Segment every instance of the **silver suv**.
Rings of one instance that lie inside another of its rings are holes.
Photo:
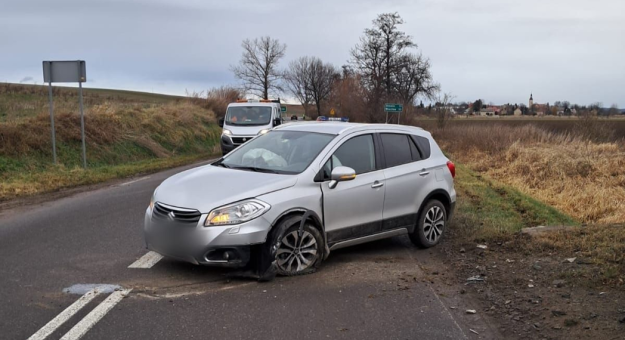
[[[253,139],[214,163],[177,174],[164,181],[155,191],[145,215],[145,238],[148,248],[168,257],[203,265],[246,266],[261,280],[272,279],[276,275],[295,275],[313,272],[333,250],[379,239],[405,234],[419,247],[431,247],[439,242],[454,210],[456,195],[453,182],[455,167],[443,154],[429,133],[419,128],[409,126],[311,122],[302,124],[285,124]]]

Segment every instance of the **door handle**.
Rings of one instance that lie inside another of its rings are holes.
[[[424,168],[422,171],[422,172],[419,173],[420,176],[427,176],[430,172],[425,170]]]
[[[383,186],[384,184],[384,183],[377,181],[375,181],[371,187],[372,188],[379,188]]]

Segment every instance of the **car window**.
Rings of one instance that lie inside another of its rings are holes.
[[[420,152],[421,156],[422,159],[426,159],[430,157],[431,150],[430,146],[430,142],[429,139],[420,136],[412,135],[412,138]]]
[[[408,138],[411,152],[413,161],[418,161],[422,159],[421,154],[419,151],[412,138]]]
[[[227,109],[225,120],[225,125],[257,126],[262,125],[268,125],[271,121],[273,108],[264,106],[232,106]]]
[[[327,162],[324,166],[324,179],[330,179],[331,170],[339,166],[344,166],[349,167],[355,170],[356,174],[361,174],[375,170],[375,155],[373,139],[372,135],[368,134],[355,137],[350,139],[341,145]]]
[[[254,171],[273,172],[287,174],[294,174],[303,172],[320,152],[335,136],[326,134],[307,132],[274,130],[255,138],[236,149],[223,158],[223,160],[212,165]]]
[[[381,134],[381,136],[386,163],[386,167],[391,167],[412,162],[413,160],[411,149],[407,135],[401,134]]]

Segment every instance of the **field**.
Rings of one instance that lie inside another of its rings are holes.
[[[587,129],[592,128],[599,130],[598,133],[602,130],[608,134],[604,136],[595,136],[609,140],[616,141],[625,138],[625,115],[613,117],[607,119],[603,118],[599,118],[591,120],[592,126],[587,126],[587,120],[581,119],[577,117],[529,117],[525,118],[513,117],[491,118],[474,117],[468,118],[457,118],[449,120],[448,125],[454,127],[488,126],[495,129],[500,126],[516,127],[535,126],[547,131],[559,134],[576,134]],[[437,128],[437,124],[436,119],[417,119],[414,124],[428,130],[433,130]]]
[[[168,96],[126,91],[102,90],[86,90],[85,95],[85,122],[88,170],[81,169],[80,121],[78,113],[76,89],[54,88],[55,124],[57,145],[58,165],[53,165],[50,135],[50,123],[48,113],[47,88],[39,86],[26,86],[2,84],[0,88],[0,117],[0,145],[0,201],[85,184],[90,184],[143,172],[148,172],[207,158],[217,153],[220,130],[216,122],[213,104],[204,99]]]

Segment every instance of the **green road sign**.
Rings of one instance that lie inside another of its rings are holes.
[[[385,111],[388,112],[402,112],[403,110],[403,106],[402,104],[398,104],[388,103],[386,104],[385,105]]]
[[[287,112],[287,107],[285,106],[281,106],[281,111],[282,113]]]

